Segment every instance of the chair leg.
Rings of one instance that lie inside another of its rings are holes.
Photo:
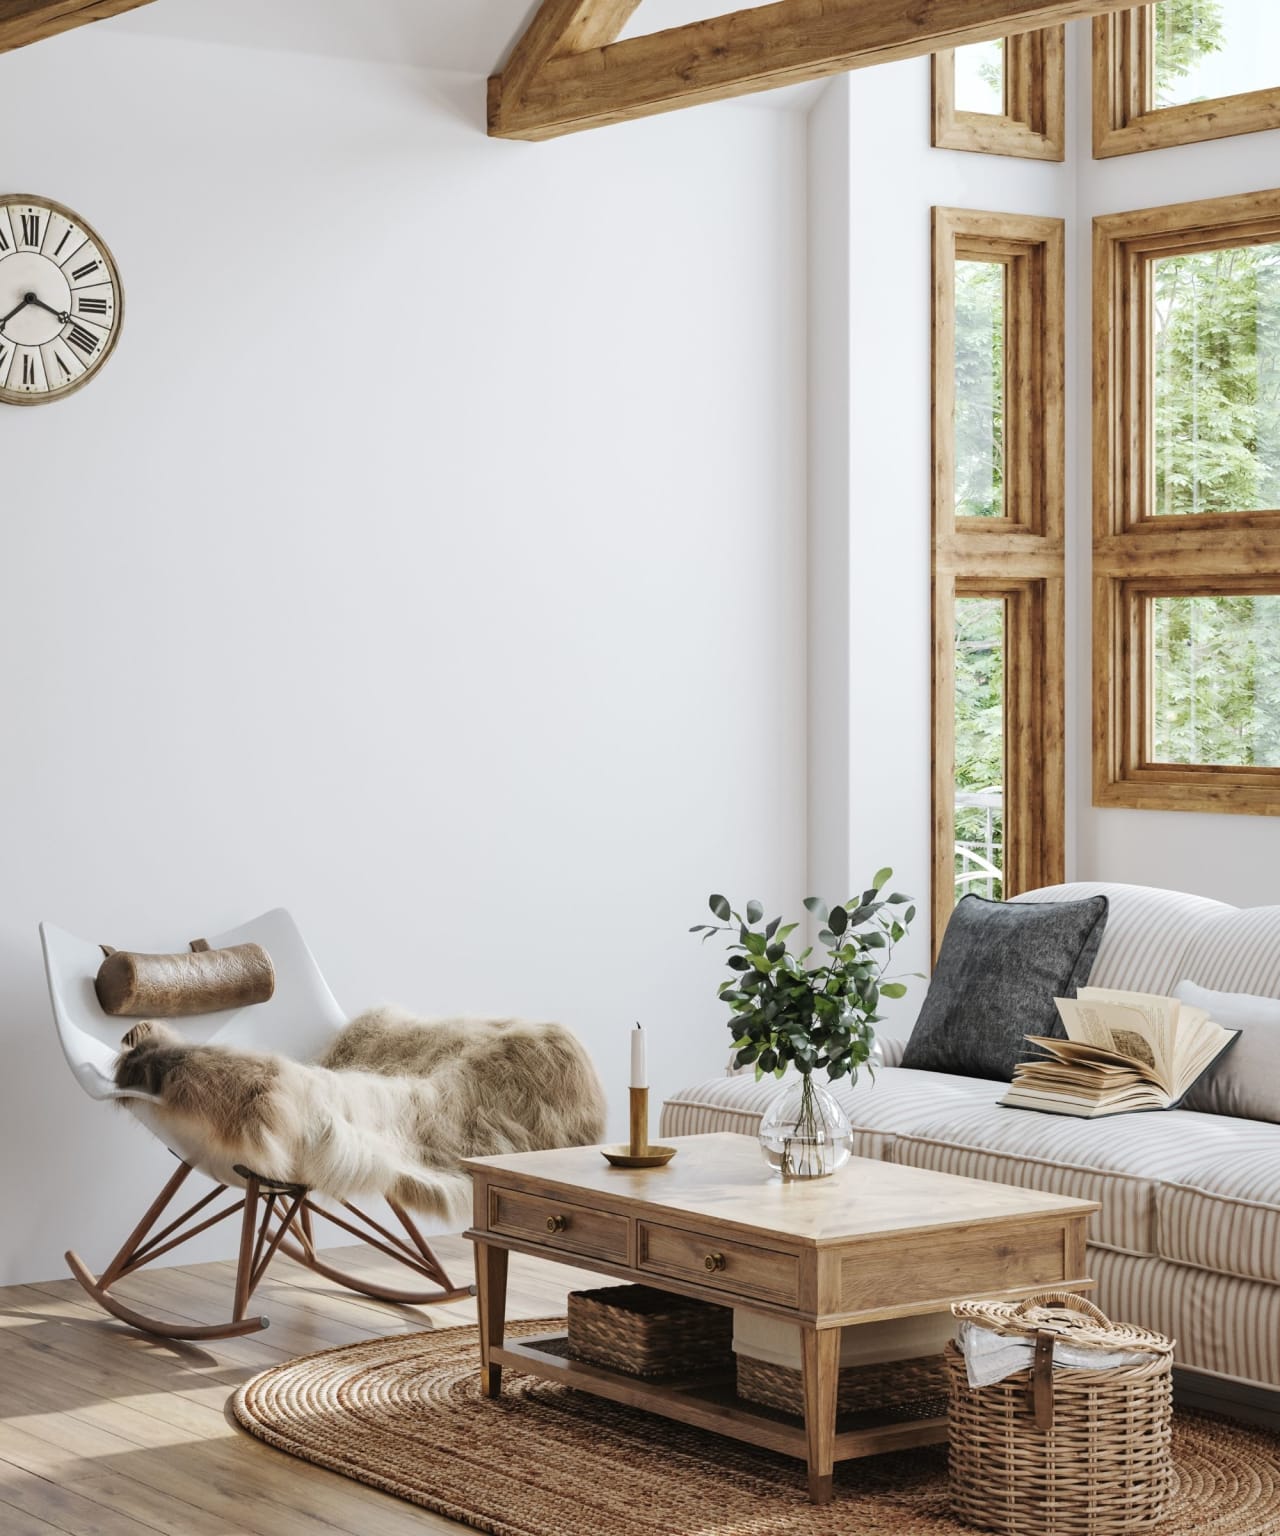
[[[217,1186],[152,1237],[152,1231],[193,1169],[183,1161],[100,1277],[96,1277],[76,1252],[68,1251],[65,1258],[72,1274],[94,1301],[111,1315],[142,1332],[166,1339],[209,1340],[238,1336],[266,1329],[270,1321],[264,1317],[247,1317],[243,1307],[229,1323],[206,1325],[168,1322],[148,1316],[112,1294],[111,1285],[146,1266],[156,1258],[240,1210],[248,1203],[238,1199],[219,1212],[184,1231],[184,1225],[224,1191],[226,1186]]]
[[[257,1216],[260,1192],[259,1180],[255,1176],[250,1176],[246,1188],[241,1230],[241,1237],[236,1276],[233,1321],[238,1322],[242,1320],[246,1312],[250,1295],[255,1252],[255,1240],[257,1233]]]
[[[372,1299],[403,1305],[442,1305],[469,1298],[476,1293],[473,1285],[455,1286],[409,1216],[393,1204],[393,1209],[412,1237],[418,1253],[351,1204],[346,1207],[373,1231],[361,1230],[335,1213],[317,1208],[308,1198],[304,1202],[297,1233],[298,1242],[282,1241],[279,1246],[289,1257],[325,1278]],[[399,1290],[342,1270],[320,1258],[315,1247],[312,1223],[312,1214],[322,1216],[365,1243],[375,1247],[413,1272],[433,1282],[437,1288],[429,1291]],[[373,1233],[383,1234],[384,1241]]]
[[[351,1204],[345,1207],[365,1225],[360,1229],[336,1213],[316,1209],[303,1187],[274,1183],[237,1166],[237,1173],[245,1179],[244,1195],[193,1225],[194,1219],[228,1189],[217,1185],[163,1227],[155,1230],[193,1169],[184,1161],[170,1178],[99,1278],[73,1250],[65,1256],[72,1275],[106,1312],[143,1332],[166,1339],[213,1340],[254,1333],[270,1326],[267,1317],[248,1315],[250,1301],[276,1253],[281,1252],[318,1274],[360,1294],[393,1304],[447,1304],[474,1295],[474,1286],[455,1286],[409,1215],[397,1205],[390,1206],[410,1240],[399,1237]],[[113,1295],[112,1286],[236,1212],[241,1213],[239,1250],[230,1322],[217,1324],[171,1323],[147,1315]],[[312,1230],[312,1213],[322,1215],[363,1242],[372,1245],[436,1287],[426,1291],[398,1290],[344,1271],[318,1257]]]

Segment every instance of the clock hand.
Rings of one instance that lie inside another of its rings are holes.
[[[24,302],[40,307],[56,317],[64,325],[71,321],[69,313],[57,311],[46,303],[33,293],[29,293],[25,297]]]
[[[0,329],[12,318],[35,300],[35,295],[31,293],[27,293],[19,303],[7,314],[0,318]]]

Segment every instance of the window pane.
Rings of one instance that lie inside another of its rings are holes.
[[[1155,422],[1154,511],[1157,515],[1280,508],[1280,243],[1170,256],[1153,262]]]
[[[1280,767],[1280,595],[1257,596],[1170,596],[1151,599],[1152,665],[1152,761],[1161,763]]]
[[[955,105],[957,110],[1002,116],[1005,104],[1004,77],[1004,41],[998,40],[962,46],[955,50]]]
[[[1001,262],[962,260],[956,261],[955,426],[956,516],[1004,516],[1004,391],[1005,267]]]
[[[1155,6],[1154,97],[1155,107],[1167,107],[1280,86],[1280,10],[1272,0],[1163,0]]]
[[[959,597],[956,602],[955,698],[956,702],[955,853],[956,898],[971,892],[1001,900],[1003,893],[1004,661],[1005,600],[1001,598]]]

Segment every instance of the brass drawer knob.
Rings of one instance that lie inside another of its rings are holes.
[[[566,1230],[568,1223],[567,1218],[563,1215],[558,1214],[554,1215],[549,1215],[546,1219],[546,1230],[550,1233],[559,1233]]]
[[[704,1261],[705,1269],[709,1272],[723,1271],[726,1266],[725,1256],[717,1251],[706,1255]]]

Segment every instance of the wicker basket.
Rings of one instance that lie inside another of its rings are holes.
[[[571,1293],[568,1299],[568,1338],[570,1352],[578,1358],[637,1376],[682,1374],[712,1368],[728,1369],[732,1346],[733,1314],[731,1309],[637,1285],[624,1285]]]
[[[837,1411],[839,1416],[875,1411],[886,1418],[912,1419],[940,1416],[946,1413],[949,1376],[942,1354],[915,1359],[844,1367],[839,1372]],[[804,1416],[802,1371],[740,1354],[737,1358],[737,1393],[739,1398],[797,1416]]]
[[[963,1352],[952,1343],[943,1354],[950,1377],[949,1415],[951,1493],[955,1515],[970,1525],[1012,1536],[1118,1536],[1150,1529],[1164,1514],[1173,1486],[1171,1454],[1173,1344],[1158,1334],[1113,1324],[1096,1307],[1079,1297],[1055,1294],[1017,1304],[967,1303],[954,1307],[957,1317],[1037,1342],[1037,1364],[993,1385],[970,1389]],[[1143,1352],[1143,1363],[1098,1370],[1053,1367],[1052,1344],[1057,1338],[1085,1347]]]

